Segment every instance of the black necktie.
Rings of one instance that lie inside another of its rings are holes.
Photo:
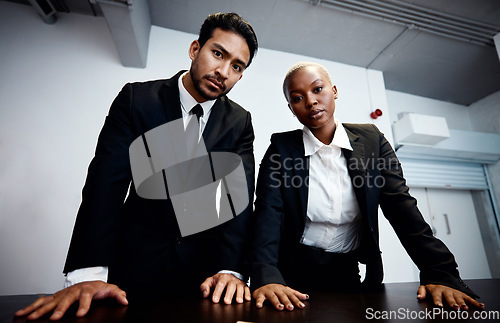
[[[190,113],[196,115],[198,123],[200,118],[200,117],[204,115],[203,110],[200,104],[198,104],[192,108]]]
[[[203,111],[202,106],[198,104],[192,108],[190,112],[191,115],[193,115],[190,120],[186,128],[186,132],[189,145],[190,144],[198,143],[200,127],[199,122],[200,117],[203,115]],[[196,118],[193,118],[195,114]]]

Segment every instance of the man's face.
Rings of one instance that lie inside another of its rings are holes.
[[[240,80],[250,58],[250,53],[248,45],[243,37],[233,32],[216,28],[213,33],[212,37],[200,48],[198,41],[193,41],[189,50],[189,55],[192,61],[190,72],[190,76],[194,87],[197,93],[190,93],[200,102],[207,100],[212,100],[226,93]]]
[[[334,122],[335,101],[338,97],[336,86],[333,86],[327,77],[315,66],[308,66],[297,71],[289,78],[287,93],[287,97],[290,107],[300,122],[312,130],[313,132],[327,125],[332,126]]]

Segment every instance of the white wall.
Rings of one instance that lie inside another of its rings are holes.
[[[479,101],[471,105],[469,109],[469,114],[472,126],[475,131],[488,132],[500,134],[500,90]],[[494,197],[498,208],[500,208],[500,160],[497,163],[488,165],[488,171],[493,189],[494,193]],[[500,152],[500,147],[498,147],[498,148]]]
[[[390,111],[390,120],[391,124],[398,120],[398,114],[406,112],[413,112],[428,115],[445,117],[449,128],[469,131],[473,130],[469,117],[469,110],[467,106],[432,99],[395,91],[387,90],[386,92],[388,104]]]

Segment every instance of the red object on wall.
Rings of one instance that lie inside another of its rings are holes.
[[[382,110],[378,109],[374,110],[376,111],[371,112],[370,116],[372,119],[376,119],[381,116],[382,116],[383,113]]]

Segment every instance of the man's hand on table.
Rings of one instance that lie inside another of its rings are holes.
[[[282,310],[285,308],[291,312],[295,307],[301,308],[305,308],[305,304],[302,301],[308,300],[309,296],[282,284],[268,284],[259,288],[253,292],[253,296],[256,300],[256,306],[262,309],[264,301],[268,301],[278,310]]]
[[[226,304],[231,304],[234,295],[237,303],[243,303],[243,301],[251,301],[251,295],[249,287],[241,280],[231,274],[225,273],[218,273],[208,278],[200,285],[200,289],[202,293],[204,298],[209,297],[211,288],[215,288],[212,297],[212,301],[217,304],[220,300],[225,289],[224,302]]]
[[[452,308],[457,310],[459,309],[464,310],[468,309],[467,303],[472,305],[481,309],[485,307],[483,303],[479,303],[474,299],[466,294],[455,289],[442,285],[427,284],[429,285],[421,285],[417,292],[417,300],[423,300],[427,297],[431,298],[435,306],[443,307],[443,302],[445,302]]]
[[[128,304],[125,291],[121,290],[118,286],[100,281],[92,281],[79,283],[61,290],[50,296],[41,297],[30,305],[16,312],[14,316],[23,316],[29,314],[28,319],[34,320],[52,311],[53,311],[50,320],[60,320],[70,306],[77,301],[79,301],[79,306],[75,316],[82,317],[86,315],[90,307],[92,300],[96,300],[108,298],[115,298],[120,304],[124,305]]]

